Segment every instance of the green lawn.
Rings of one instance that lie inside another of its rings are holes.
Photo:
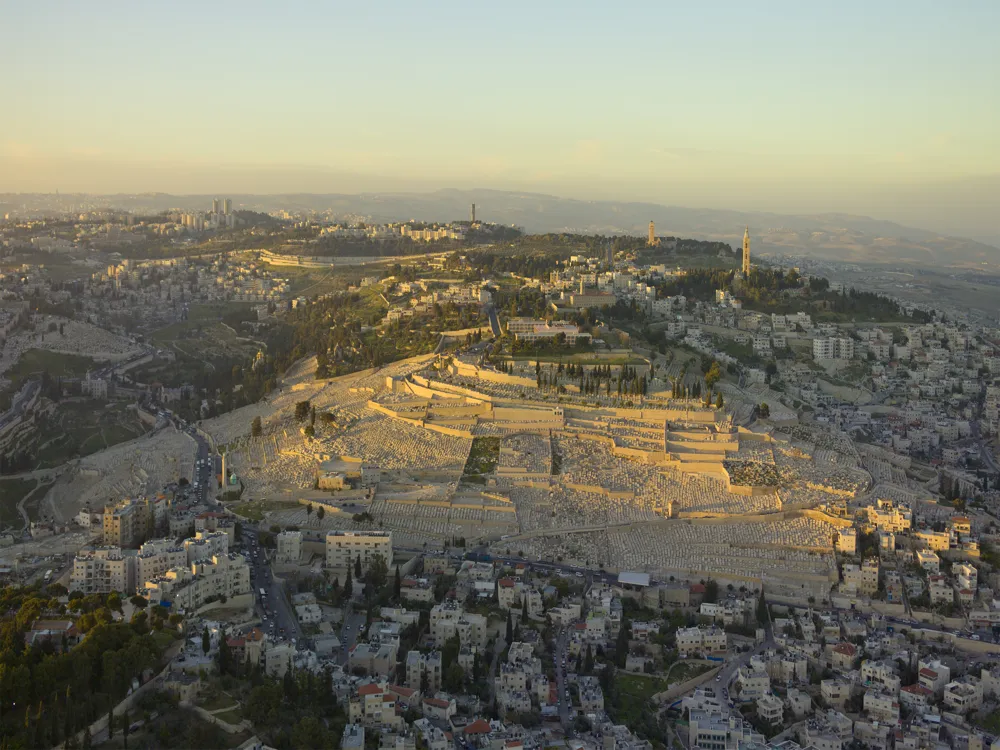
[[[29,349],[22,354],[15,365],[5,374],[16,384],[31,374],[46,371],[53,377],[77,377],[85,375],[87,371],[97,367],[97,363],[92,358],[78,355],[59,353],[37,349]]]
[[[466,477],[478,476],[493,473],[499,460],[500,442],[500,437],[475,437],[473,441],[463,472]]]
[[[673,668],[669,675],[670,683],[674,684],[684,682],[706,672],[714,667],[707,664],[683,664]]]
[[[237,707],[237,701],[225,693],[219,692],[204,702],[200,703],[200,707],[207,711],[212,712],[223,709],[231,709]]]
[[[146,429],[139,421],[135,413],[130,411],[123,405],[108,406],[96,401],[60,401],[52,417],[40,421],[34,438],[35,456],[40,468],[57,466],[76,456],[84,456],[135,438],[145,433]]]
[[[993,735],[1000,735],[1000,709],[998,709],[989,714],[982,720],[978,722],[979,726],[987,732]]]
[[[609,709],[609,713],[617,723],[623,723],[631,727],[638,725],[648,712],[648,702],[653,695],[667,689],[668,683],[659,678],[618,672],[615,677],[615,687],[614,706]]]
[[[265,512],[292,508],[296,507],[299,503],[284,503],[260,499],[261,500],[253,500],[237,504],[229,507],[233,512],[254,522],[259,522],[263,520]]]
[[[233,710],[217,714],[215,714],[216,717],[233,725],[238,725],[244,719],[242,712],[238,708]]]

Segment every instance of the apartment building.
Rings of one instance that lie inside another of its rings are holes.
[[[518,340],[531,342],[543,340],[552,340],[561,335],[567,345],[572,346],[581,341],[589,341],[592,336],[588,333],[582,333],[578,326],[568,323],[540,320],[528,318],[511,318],[508,323],[508,333],[512,335]]]
[[[435,641],[440,644],[457,634],[460,640],[461,645],[481,649],[485,647],[487,636],[487,619],[483,615],[466,613],[458,603],[453,600],[447,600],[431,608],[430,616],[430,632]]]
[[[981,707],[983,699],[982,685],[973,678],[950,682],[943,689],[943,701],[945,706],[957,713],[964,715]]]
[[[123,548],[133,546],[152,533],[154,524],[152,505],[144,500],[127,500],[122,503],[105,507],[103,517],[103,540],[105,545]]]
[[[814,359],[854,359],[855,348],[853,339],[845,337],[818,337],[813,340],[813,353]]]
[[[276,556],[275,561],[279,564],[296,564],[301,560],[302,540],[302,531],[290,531],[286,530],[279,533],[276,537]]]
[[[145,582],[144,593],[152,604],[168,601],[174,605],[190,609],[196,609],[206,603],[224,597],[229,598],[250,592],[249,566],[241,555],[230,554],[214,556],[209,560],[199,560],[184,568],[173,568],[158,578]]]
[[[853,588],[860,594],[870,596],[878,592],[879,572],[879,563],[877,559],[872,558],[864,561],[861,566],[853,564],[844,564],[843,569],[844,583]]]
[[[165,538],[148,541],[141,545],[137,556],[136,575],[136,581],[144,582],[163,575],[172,568],[185,566],[189,563],[186,550],[183,545],[178,545],[174,539]]]
[[[770,692],[770,678],[766,671],[755,668],[752,666],[741,666],[738,671],[737,675],[740,691],[739,693],[741,700],[748,701],[756,700]]]
[[[84,550],[74,558],[73,570],[70,579],[70,591],[79,591],[85,594],[105,594],[114,591],[124,594],[131,595],[136,590],[136,554],[124,554],[120,546],[91,548]]]
[[[851,684],[845,680],[840,678],[832,678],[821,681],[820,688],[821,696],[826,705],[841,708],[843,708],[851,695]]]
[[[863,701],[863,709],[872,718],[894,724],[900,719],[900,705],[895,696],[878,688],[873,688],[866,691]]]
[[[392,533],[379,531],[364,532],[360,531],[334,531],[326,535],[326,564],[327,568],[342,569],[353,568],[356,561],[360,558],[362,572],[366,572],[376,555],[380,555],[390,569],[393,563],[392,540]]]
[[[700,653],[712,653],[725,652],[727,648],[727,635],[725,631],[714,626],[702,628],[703,627],[679,628],[676,635],[677,650],[681,653],[691,654]]]
[[[442,657],[440,651],[434,651],[424,654],[416,650],[412,650],[407,653],[406,664],[406,687],[416,690],[436,692],[441,689],[442,673]]]

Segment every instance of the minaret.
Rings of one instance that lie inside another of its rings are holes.
[[[750,243],[749,230],[747,225],[743,240],[742,269],[742,273],[744,277],[748,277],[750,272]]]

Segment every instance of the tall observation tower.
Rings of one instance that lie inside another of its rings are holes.
[[[743,240],[742,263],[742,273],[744,277],[748,277],[750,272],[750,243],[749,230],[747,225]]]

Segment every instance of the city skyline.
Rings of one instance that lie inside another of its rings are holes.
[[[84,8],[66,4],[43,19],[31,5],[11,9],[1,37],[0,64],[16,72],[0,83],[9,111],[0,143],[0,191],[232,193],[345,192],[484,187],[543,192],[583,199],[642,200],[687,206],[797,212],[825,210],[868,214],[962,235],[986,235],[1000,180],[1000,150],[992,130],[1000,105],[994,81],[998,66],[987,36],[1000,17],[997,7],[983,1],[946,9],[932,4],[884,3],[873,9],[853,2],[828,10],[784,4],[753,10],[734,4],[712,10],[641,3],[612,11],[514,5],[496,13],[444,3],[420,10],[384,5],[333,8],[305,3],[294,13],[222,3],[199,8],[194,24],[183,2],[175,14],[107,3]],[[17,31],[45,27],[44,38]]]

